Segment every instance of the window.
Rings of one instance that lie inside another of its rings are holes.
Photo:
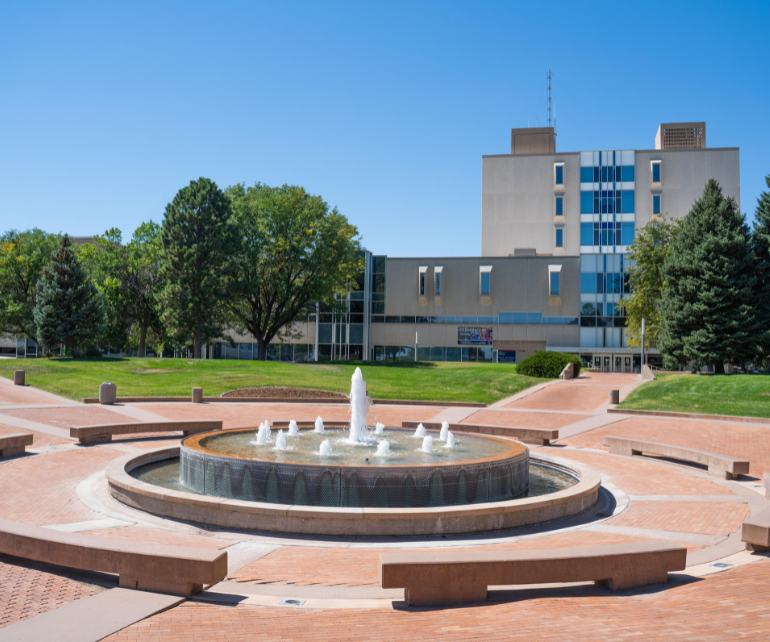
[[[563,177],[563,165],[556,165],[555,170],[556,170],[555,179],[555,184],[558,185],[562,185],[564,184]]]
[[[659,214],[661,213],[661,209],[660,202],[661,198],[660,195],[654,195],[653,198],[653,214]]]
[[[635,191],[632,190],[622,191],[622,213],[635,213]]]
[[[652,163],[652,182],[657,183],[661,182],[660,173],[660,165],[662,165],[658,162],[656,163]]]
[[[481,296],[489,296],[490,292],[490,272],[483,272],[481,275]]]
[[[595,273],[581,273],[581,294],[595,294],[597,291],[597,281]]]
[[[559,282],[560,274],[559,272],[550,272],[550,296],[559,296],[560,292],[560,286]]]
[[[581,167],[580,174],[580,179],[582,183],[590,183],[594,182],[593,179],[594,176],[593,167]]]
[[[556,200],[556,215],[559,216],[563,216],[563,197],[557,197]]]
[[[630,245],[633,243],[635,236],[635,223],[622,223],[622,234],[621,245]]]
[[[633,182],[635,179],[635,170],[634,166],[623,166],[621,169],[621,177],[623,182]]]
[[[593,192],[591,191],[581,191],[580,212],[582,214],[590,214],[594,213]]]
[[[594,245],[593,223],[581,223],[581,246],[590,246]]]
[[[440,296],[441,294],[441,272],[437,272],[435,277],[436,287],[436,293],[435,291],[436,296]]]
[[[419,290],[420,296],[425,296],[425,273],[420,273],[420,279]]]
[[[563,248],[563,234],[564,230],[560,228],[556,229],[556,247],[559,248]]]

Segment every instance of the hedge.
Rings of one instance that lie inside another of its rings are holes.
[[[573,376],[578,377],[582,364],[581,360],[578,355],[555,352],[540,351],[530,356],[521,361],[517,366],[517,373],[523,375],[541,378],[558,378],[564,368],[570,363],[574,363]]]

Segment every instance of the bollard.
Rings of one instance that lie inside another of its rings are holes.
[[[116,385],[112,383],[107,382],[100,384],[99,391],[99,404],[114,404],[116,401]]]
[[[14,373],[14,385],[25,386],[25,370],[15,370]]]
[[[192,390],[192,403],[203,403],[203,393],[202,388],[198,387],[194,387]]]
[[[609,393],[609,401],[610,405],[615,405],[619,404],[619,390],[611,390]]]

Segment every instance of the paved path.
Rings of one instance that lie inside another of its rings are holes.
[[[551,382],[482,410],[412,406],[373,406],[368,420],[398,426],[402,420],[459,422],[560,429],[559,442],[533,451],[589,465],[602,474],[604,484],[623,499],[609,518],[463,537],[376,540],[280,536],[213,529],[166,520],[130,509],[109,497],[102,472],[108,463],[123,454],[180,442],[178,435],[119,437],[109,444],[82,448],[63,436],[69,425],[186,419],[223,419],[226,428],[255,426],[265,419],[348,419],[346,405],[146,403],[106,407],[15,398],[0,407],[0,432],[27,427],[34,433],[34,454],[0,463],[0,517],[99,537],[227,550],[230,558],[229,579],[196,598],[154,615],[128,609],[113,624],[111,640],[308,639],[487,639],[521,637],[586,640],[634,637],[645,639],[770,639],[770,566],[763,556],[743,553],[736,535],[748,514],[770,505],[760,492],[758,480],[721,481],[696,468],[651,458],[611,456],[601,443],[604,435],[617,434],[698,447],[750,459],[754,477],[770,469],[770,431],[766,425],[609,415],[605,412],[609,389],[628,390],[637,383],[633,376],[589,374],[569,382]],[[376,576],[379,552],[398,549],[418,552],[436,546],[465,550],[507,550],[644,541],[652,538],[678,542],[688,547],[688,572],[667,586],[612,594],[594,586],[506,587],[493,591],[489,603],[438,609],[406,609],[395,593],[381,590]],[[61,569],[0,557],[0,637],[17,622],[30,622],[24,629],[35,632],[42,623],[73,621],[63,606],[81,601],[84,612],[103,598],[104,582]],[[287,596],[306,600],[300,609],[279,605]],[[715,559],[724,560],[727,570],[712,566]]]

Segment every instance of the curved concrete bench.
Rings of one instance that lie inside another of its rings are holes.
[[[734,476],[749,474],[750,462],[722,454],[687,447],[617,436],[605,436],[602,443],[610,448],[610,453],[630,456],[644,453],[653,454],[669,458],[692,462],[708,466],[708,473],[731,480]]]
[[[524,443],[535,445],[549,445],[551,440],[558,440],[560,431],[556,430],[531,428],[507,427],[484,425],[462,424],[449,423],[449,429],[453,432],[463,432],[485,434],[516,439]],[[402,428],[416,428],[421,422],[426,429],[435,430],[440,430],[442,423],[432,422],[402,421]]]
[[[379,575],[382,588],[405,588],[405,600],[411,605],[434,605],[487,600],[487,586],[496,586],[590,581],[603,584],[614,590],[667,582],[669,572],[686,569],[686,547],[668,542],[653,541],[627,544],[536,550],[489,552],[434,552],[415,554],[386,553],[380,555]]]
[[[746,543],[749,550],[766,551],[770,551],[770,509],[766,509],[757,515],[748,518],[742,523],[741,540]]]
[[[70,427],[70,437],[77,438],[80,444],[90,444],[110,442],[113,435],[125,435],[162,432],[176,432],[181,431],[186,436],[203,432],[222,430],[222,420],[201,420],[199,421],[180,421],[131,423]]]
[[[30,433],[15,433],[0,436],[0,458],[6,458],[24,454],[26,446],[33,445],[33,435]]]
[[[0,552],[22,558],[78,569],[118,574],[120,587],[184,595],[190,595],[201,590],[203,585],[211,585],[223,580],[227,573],[227,551],[112,540],[61,531],[0,519]]]

